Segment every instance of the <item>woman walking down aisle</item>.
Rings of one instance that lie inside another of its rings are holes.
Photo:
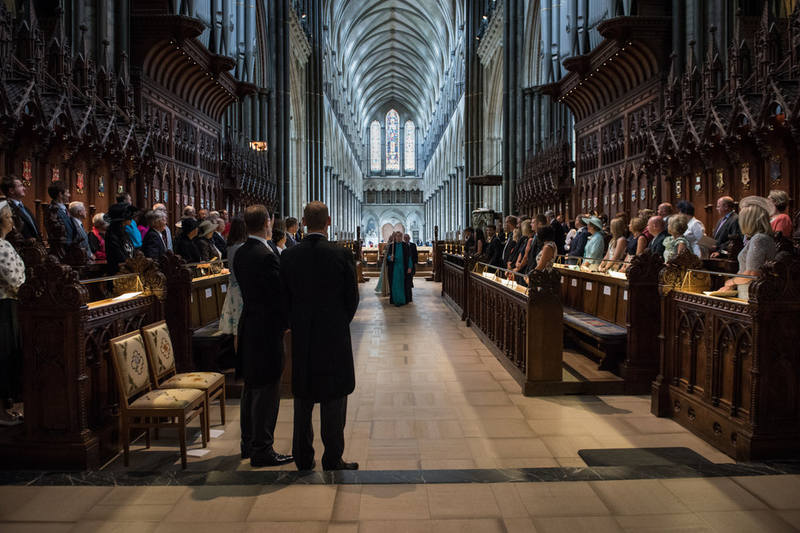
[[[394,241],[387,255],[388,271],[388,280],[391,285],[390,303],[397,306],[401,306],[411,302],[412,298],[411,289],[412,261],[409,246],[403,240],[401,231],[394,234]]]

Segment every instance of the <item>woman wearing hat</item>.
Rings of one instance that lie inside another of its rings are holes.
[[[583,264],[590,267],[597,264],[603,258],[605,250],[605,240],[602,231],[603,222],[598,216],[589,216],[581,219],[586,225],[589,233],[589,237],[584,249],[584,260]]]
[[[119,270],[119,265],[129,258],[133,257],[134,247],[126,228],[133,219],[136,209],[128,203],[118,203],[111,206],[106,216],[109,223],[109,227],[106,233],[105,240],[107,263],[107,271],[109,275],[115,275]]]
[[[173,246],[174,252],[182,257],[188,263],[195,263],[200,261],[201,257],[195,242],[195,238],[198,233],[198,224],[195,218],[188,217],[181,219],[180,224],[181,230],[179,235],[174,239]]]
[[[200,223],[198,231],[198,235],[195,240],[195,244],[200,255],[201,261],[209,261],[215,259],[222,259],[221,253],[212,241],[212,237],[217,227],[216,222],[207,219]]]

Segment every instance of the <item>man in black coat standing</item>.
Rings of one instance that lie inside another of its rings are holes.
[[[502,266],[502,255],[504,247],[504,243],[500,237],[496,235],[496,228],[493,222],[485,227],[487,242],[487,247],[486,254],[488,257],[488,263],[493,266],[498,267]]]
[[[347,397],[355,388],[354,364],[349,325],[358,307],[359,297],[355,266],[352,254],[348,249],[336,247],[327,241],[330,219],[327,206],[323,202],[313,201],[305,207],[303,222],[307,229],[305,238],[295,246],[284,250],[281,256],[280,276],[284,297],[284,316],[288,316],[292,337],[292,385],[294,400],[293,452],[298,470],[311,470],[315,467],[311,418],[314,404],[320,403],[321,435],[325,450],[322,459],[323,470],[356,470],[359,464],[343,462],[344,437]]]
[[[252,205],[245,210],[244,219],[248,232],[248,239],[235,254],[233,269],[242,294],[243,306],[238,332],[238,370],[245,382],[241,400],[241,458],[249,457],[252,466],[276,466],[294,461],[292,456],[279,454],[273,449],[274,435],[280,401],[280,381],[283,369],[283,335],[287,326],[282,308],[279,258],[269,245],[272,231],[272,219],[264,205]]]

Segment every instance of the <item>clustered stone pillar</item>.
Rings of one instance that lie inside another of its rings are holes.
[[[289,41],[288,21],[290,6],[288,0],[275,0],[267,3],[269,11],[268,21],[274,22],[267,33],[269,41],[269,48],[274,54],[274,79],[272,85],[274,89],[269,97],[269,110],[268,153],[270,173],[279,180],[279,193],[281,200],[279,211],[281,217],[290,216],[290,143],[289,113],[286,111],[290,108]]]
[[[484,14],[484,2],[468,2],[466,9],[465,40],[465,150],[466,176],[476,176],[482,173],[483,141],[483,93],[482,66],[477,51],[479,40],[477,40]],[[476,195],[476,187],[468,185],[464,182],[459,181],[465,188],[465,203],[461,204],[462,212],[470,213],[475,207]],[[468,214],[464,219],[470,219]]]
[[[525,2],[518,0],[505,0],[503,48],[503,67],[504,71],[503,82],[504,91],[503,102],[503,169],[502,192],[502,210],[504,214],[509,214],[513,204],[513,187],[521,171],[524,154],[522,143],[523,130],[522,103],[522,95],[520,77],[521,52],[523,48],[524,26],[525,19],[524,6]],[[550,33],[548,23],[543,23],[543,34],[545,59],[544,63],[548,64]],[[544,10],[548,19],[552,14],[552,10]]]

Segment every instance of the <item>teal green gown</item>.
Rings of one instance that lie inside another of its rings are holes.
[[[397,306],[401,306],[406,304],[406,290],[405,286],[406,274],[406,269],[404,266],[406,262],[406,258],[404,257],[402,244],[395,242],[393,269],[392,267],[391,286],[391,303]]]

